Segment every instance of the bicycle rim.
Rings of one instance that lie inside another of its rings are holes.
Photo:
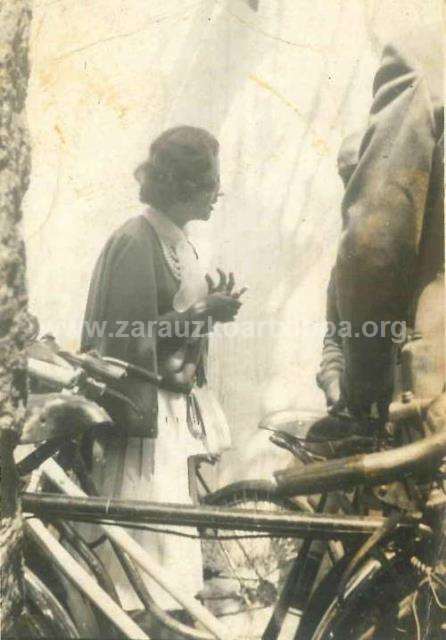
[[[254,537],[242,531],[228,531],[207,530],[205,534],[225,537],[246,536],[240,539],[202,540],[205,571],[210,578],[207,583],[208,598],[204,598],[207,606],[218,615],[231,615],[257,609],[265,609],[274,605],[283,583],[302,542],[292,538],[273,538],[263,535]],[[261,511],[299,510],[295,503],[289,499],[278,497],[274,485],[266,481],[246,481],[234,483],[206,496],[203,500],[203,504]]]
[[[417,605],[418,584],[416,575],[411,568],[398,564],[394,570],[381,572],[361,594],[350,602],[340,602],[337,597],[332,600],[310,640],[401,640],[409,638],[415,640],[423,640],[424,636],[421,625],[422,614],[421,607]]]
[[[32,623],[27,628],[32,635],[26,637],[49,637],[69,639],[74,639],[80,637],[71,618],[59,601],[42,581],[26,566],[24,574],[28,615]],[[40,635],[44,629],[44,636]],[[34,625],[34,631],[31,630]]]

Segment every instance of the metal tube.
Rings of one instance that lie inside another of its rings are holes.
[[[30,357],[27,363],[27,371],[30,376],[39,380],[58,387],[70,388],[77,384],[84,374],[81,370],[70,367],[64,367]]]
[[[99,584],[110,596],[119,605],[120,601],[112,580],[105,568],[102,562],[84,541],[76,530],[64,519],[59,518],[51,523],[83,560],[89,568]]]
[[[62,517],[69,520],[90,520],[94,518],[120,523],[143,523],[153,525],[187,526],[274,535],[288,537],[304,537],[309,534],[318,539],[339,539],[355,535],[367,536],[379,529],[386,522],[382,517],[322,514],[298,512],[282,513],[231,508],[225,507],[197,506],[99,498],[100,497],[77,497],[55,494],[41,494],[23,493],[22,498],[22,510],[43,517]]]
[[[135,640],[151,640],[140,628],[110,597],[97,583],[86,570],[77,563],[70,554],[46,528],[39,520],[27,520],[25,525],[33,536],[38,544],[68,578],[117,626],[126,637]]]
[[[213,635],[218,640],[230,640],[234,638],[233,633],[204,607],[190,594],[185,592],[171,573],[152,560],[147,551],[140,546],[129,533],[120,527],[100,524],[99,527],[105,531],[110,539],[120,546],[123,551],[128,554],[143,571],[152,578]],[[60,490],[71,497],[88,498],[84,492],[74,483],[54,460],[47,460],[41,468],[44,475],[58,486]]]
[[[386,483],[403,478],[405,475],[433,471],[446,454],[446,428],[439,432],[407,445],[381,452],[354,456],[313,464],[303,468],[293,467],[274,473],[282,495],[299,495],[312,494],[322,491],[329,491],[345,489],[362,484],[373,486]]]

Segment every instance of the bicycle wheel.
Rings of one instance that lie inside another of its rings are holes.
[[[205,530],[204,535],[227,537],[240,537],[240,539],[228,539],[202,540],[205,574],[208,579],[205,594],[206,605],[219,615],[232,614],[250,610],[271,607],[275,602],[292,563],[299,549],[301,541],[293,538],[272,538],[266,535],[257,535],[239,531],[231,531]],[[292,499],[278,497],[273,483],[259,480],[236,482],[204,497],[201,501],[207,505],[233,507],[240,509],[278,511],[301,510]]]
[[[295,640],[381,640],[401,640],[409,638],[416,640],[439,640],[442,636],[441,619],[444,614],[435,604],[427,580],[422,580],[407,558],[403,556],[381,571],[358,587],[343,601],[338,598],[335,589],[327,607],[318,622],[314,619],[312,630],[308,625],[298,631]],[[377,561],[370,561],[370,566]]]
[[[25,606],[23,612],[15,624],[14,628],[8,637],[20,640],[57,638],[58,639],[73,639],[81,637],[77,631],[71,618],[57,598],[49,589],[26,565],[24,571],[25,597]]]

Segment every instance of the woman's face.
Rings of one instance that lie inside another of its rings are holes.
[[[189,220],[208,220],[212,213],[213,207],[217,201],[220,188],[220,173],[219,160],[218,156],[214,156],[212,160],[212,165],[210,169],[200,180],[200,185],[193,197],[188,201],[187,205],[189,213]]]

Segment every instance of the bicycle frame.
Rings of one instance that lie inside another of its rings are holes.
[[[118,526],[98,524],[100,528],[106,533],[110,540],[117,544],[143,571],[153,579],[164,589],[196,620],[217,640],[234,640],[233,636],[223,624],[195,599],[181,589],[181,585],[177,585],[177,579],[153,560],[147,552],[122,528]],[[73,482],[59,465],[54,460],[49,459],[39,467],[39,472],[59,488],[64,493],[68,496],[80,498],[88,498],[84,492]],[[24,511],[28,510],[23,506]],[[131,635],[127,637],[135,637]]]
[[[134,524],[167,525],[240,531],[282,537],[305,538],[309,536],[316,540],[341,540],[355,536],[368,536],[381,529],[385,522],[385,518],[378,516],[335,515],[320,513],[307,513],[291,512],[287,514],[264,511],[237,510],[224,507],[194,506],[169,503],[154,503],[129,500],[123,500],[44,493],[23,493],[22,498],[23,510],[39,517],[54,518],[77,521],[90,521],[124,526]],[[414,524],[404,524],[399,525],[405,528],[413,528]]]
[[[378,516],[291,512],[285,513],[240,510],[224,507],[196,506],[113,500],[88,496],[79,489],[53,460],[47,460],[39,469],[63,494],[40,494],[26,493],[22,495],[23,510],[41,518],[97,522],[112,542],[126,554],[147,574],[163,588],[217,640],[230,640],[232,636],[223,624],[194,599],[183,593],[175,578],[156,563],[151,558],[120,525],[169,525],[243,532],[256,535],[305,539],[306,555],[313,541],[341,540],[358,544],[383,529],[386,519]],[[432,462],[439,462],[445,451],[446,437],[444,432],[395,450],[313,464],[303,470],[288,469],[275,475],[280,486],[276,496],[288,496],[307,494],[359,485],[385,482],[401,473],[417,468],[428,459]],[[428,527],[413,521],[397,525],[414,534],[428,532]],[[29,523],[34,531],[39,530],[41,544],[47,530],[40,522]],[[98,591],[90,590],[89,598],[96,604],[102,597],[100,587]],[[275,639],[279,630],[271,626],[265,632],[269,640]],[[273,617],[280,612],[281,602]],[[294,560],[294,569],[300,557]],[[127,628],[126,635],[133,637]]]
[[[39,469],[64,494],[23,494],[23,510],[43,518],[96,522],[113,542],[166,591],[217,640],[229,640],[232,636],[223,624],[204,607],[177,586],[175,578],[153,560],[120,525],[170,525],[243,532],[271,537],[303,538],[306,546],[317,540],[338,540],[359,543],[383,529],[387,519],[377,516],[291,512],[285,513],[250,511],[219,507],[151,503],[88,497],[53,460],[47,460]],[[405,470],[427,458],[437,461],[443,453],[445,444],[444,432],[419,442],[397,450],[310,465],[302,471],[289,470],[276,474],[282,486],[277,491],[277,496],[288,496],[290,492],[314,494],[316,489],[327,490],[324,478],[329,480],[329,489],[338,488],[346,476],[354,486],[370,476],[374,485],[379,480],[384,481],[394,473],[394,468]],[[412,521],[398,526],[422,533],[423,525]],[[268,639],[277,638],[276,624],[271,624],[266,631]],[[274,619],[284,606],[278,606],[273,615]],[[368,462],[372,463],[371,473],[367,474]],[[94,594],[89,597],[96,603]]]
[[[141,523],[235,530],[255,534],[325,540],[350,539],[360,540],[369,536],[383,526],[385,519],[381,517],[297,513],[283,514],[210,507],[177,505],[114,500],[87,497],[54,460],[48,460],[40,468],[40,472],[61,490],[64,494],[46,494],[26,493],[22,495],[23,511],[41,518],[53,518],[69,520],[96,520],[109,537],[117,544],[136,562],[138,566],[155,580],[218,640],[227,640],[231,637],[224,625],[205,608],[178,588],[175,578],[159,566],[118,524]],[[404,524],[405,528],[414,528],[414,524]]]
[[[151,640],[139,627],[111,598],[97,583],[80,564],[73,559],[71,555],[46,528],[39,520],[26,521],[26,528],[41,549],[50,554],[57,567],[92,601],[96,604],[106,617],[110,619],[117,628],[129,638],[143,640]]]
[[[276,480],[284,495],[304,495],[322,491],[344,490],[360,485],[374,486],[403,478],[408,475],[416,476],[438,466],[446,454],[446,429],[442,417],[443,405],[446,397],[443,393],[433,404],[433,409],[429,427],[431,431],[429,435],[405,445],[383,451],[346,457],[308,465],[304,469],[288,468],[275,473]],[[406,403],[394,402],[389,409],[389,416],[396,422],[402,419],[421,418],[423,410],[427,411],[431,401],[413,401]]]

